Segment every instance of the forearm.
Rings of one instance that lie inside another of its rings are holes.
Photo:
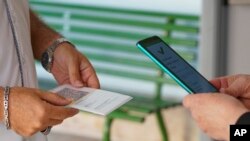
[[[61,35],[53,30],[44,23],[30,10],[31,35],[31,39],[33,51],[34,55],[36,59],[40,60],[41,57],[43,52],[51,45],[53,41],[60,37]]]

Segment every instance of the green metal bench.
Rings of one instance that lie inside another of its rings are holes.
[[[168,100],[162,99],[162,90],[165,85],[176,85],[176,83],[168,77],[154,64],[135,47],[135,43],[139,40],[154,35],[158,35],[171,45],[188,61],[196,67],[197,61],[197,53],[199,28],[198,27],[199,17],[196,15],[178,14],[155,12],[127,9],[123,9],[72,4],[68,4],[61,2],[46,2],[35,0],[31,0],[30,3],[34,10],[54,29],[61,33],[74,43],[80,51],[82,51],[93,63],[98,75],[102,75],[125,78],[153,83],[155,88],[153,97],[147,98],[117,88],[115,89],[111,86],[101,88],[126,94],[133,95],[134,99],[117,110],[108,115],[106,118],[103,135],[103,141],[111,141],[110,132],[113,119],[122,119],[142,123],[148,114],[155,113],[159,126],[163,141],[167,141],[168,137],[163,118],[161,113],[161,109],[171,107],[180,103],[174,100]],[[42,88],[47,89],[54,87],[56,84],[54,81],[39,77],[39,83]],[[113,83],[122,83],[118,81]],[[113,66],[120,66],[118,67],[111,67]]]

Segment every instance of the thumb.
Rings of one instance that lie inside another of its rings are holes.
[[[69,68],[68,68],[70,80],[70,82],[73,86],[78,87],[82,87],[84,85],[82,81],[81,80],[80,70],[79,65],[77,62],[78,61],[71,61],[69,64]]]
[[[232,96],[236,97],[240,97],[241,95],[242,94],[246,92],[244,92],[245,88],[243,87],[247,86],[243,84],[245,83],[243,79],[239,79],[237,80],[230,85],[226,88],[222,88],[221,87],[220,92],[231,95]]]
[[[187,108],[193,107],[192,106],[194,103],[194,101],[196,98],[195,99],[196,95],[188,95],[184,97],[183,102],[183,106]]]
[[[199,94],[190,94],[184,97],[183,103],[184,107],[188,108],[197,107],[205,101],[203,100],[209,100],[217,95],[214,93],[201,93]]]
[[[65,106],[71,103],[72,101],[71,99],[67,99],[54,93],[48,92],[44,93],[41,94],[41,99],[53,105],[58,106]]]

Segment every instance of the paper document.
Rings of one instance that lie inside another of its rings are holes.
[[[62,85],[50,91],[57,93],[57,94],[66,98],[72,98],[73,102],[69,105],[67,106],[74,108],[84,111],[85,111],[101,115],[106,115],[118,108],[133,98],[130,96],[125,95],[113,92],[98,89],[90,88],[76,88],[70,85]]]

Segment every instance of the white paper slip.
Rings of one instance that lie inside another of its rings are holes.
[[[85,111],[101,115],[106,115],[118,108],[127,102],[132,99],[132,97],[118,93],[103,90],[91,88],[76,88],[70,85],[63,85],[51,90],[51,91],[57,94],[66,98],[72,98],[73,102],[69,105],[67,106],[74,108],[84,111]]]

